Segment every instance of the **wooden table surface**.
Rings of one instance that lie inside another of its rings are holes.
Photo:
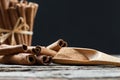
[[[104,66],[100,65],[96,66],[72,66],[62,65],[52,64],[49,66],[31,66],[15,65],[8,65],[0,64],[0,80],[29,80],[102,80],[100,79],[105,80],[111,80],[115,79],[116,80],[120,80],[120,67],[110,66]]]

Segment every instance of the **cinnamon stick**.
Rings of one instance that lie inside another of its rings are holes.
[[[2,44],[1,43],[0,48],[10,47],[11,46],[6,44]]]
[[[35,19],[38,9],[39,5],[35,3],[33,5],[35,6],[34,13],[35,11],[34,15],[35,13],[34,17]]]
[[[52,57],[56,55],[58,53],[56,51],[45,48],[45,47],[38,46],[35,48],[41,48],[40,53],[38,54],[43,55],[45,55],[52,56]]]
[[[5,27],[4,25],[5,29],[6,28],[10,27],[9,17],[7,11],[7,10],[9,6],[9,1],[7,0],[0,0],[1,8],[2,15]]]
[[[18,2],[18,0],[8,0],[10,1],[9,6],[10,7],[15,7]]]
[[[21,0],[20,3],[23,3],[27,5],[28,4],[27,0]]]
[[[34,15],[35,13],[34,17],[34,19],[36,15],[38,10],[39,5],[35,3],[31,2],[29,2],[30,7],[31,6],[34,6]]]
[[[7,46],[3,48],[0,48],[0,55],[9,55],[13,54],[22,53],[27,51],[27,46],[25,45],[16,45],[14,46],[8,46],[7,48]]]
[[[0,27],[4,28],[3,27],[3,23],[1,11],[0,9]],[[0,7],[1,7],[1,6],[0,5]]]
[[[44,55],[41,55],[36,57],[37,61],[37,64],[44,65],[49,65],[52,61],[52,57]]]
[[[13,29],[19,17],[18,18],[17,8],[11,7],[8,9],[11,21],[12,26],[12,30]],[[15,38],[16,42],[15,44],[22,44],[23,39],[22,39],[20,35],[22,34],[15,34]]]
[[[4,26],[2,18],[1,9],[0,10],[0,28],[3,28],[4,30]],[[4,33],[0,33],[0,36],[4,35],[2,34]],[[2,44],[2,43],[0,39],[0,44]],[[6,42],[5,40],[4,44]],[[1,4],[0,6],[1,8]]]
[[[7,0],[0,0],[0,8],[1,12],[0,10],[2,16],[1,20],[2,18],[3,22],[4,29],[11,29],[11,27],[8,13],[7,12],[8,6],[9,8],[9,1]],[[8,44],[10,43],[7,43],[11,40],[8,39],[4,42]]]
[[[49,49],[54,50],[58,52],[62,47],[67,47],[68,43],[67,45],[67,41],[66,43],[63,39],[60,39],[58,40],[45,48]]]
[[[35,3],[30,2],[29,5],[33,7],[34,11],[33,18],[33,20],[31,24],[32,24],[32,26],[30,30],[33,30],[34,22],[34,20],[36,16],[39,5]],[[30,39],[29,43],[31,46],[32,40],[32,36],[29,36],[29,41]]]
[[[4,56],[0,56],[0,63],[7,64],[12,64],[25,65],[31,65],[36,63],[36,59],[34,55],[30,54],[22,53],[18,53],[20,54],[10,55]]]
[[[21,4],[23,3],[15,5],[17,6],[17,10],[19,14],[20,15],[18,16],[23,18],[25,23],[26,23],[25,8],[25,4]],[[28,45],[27,35],[20,34],[21,38],[22,38],[22,42],[20,43],[24,44],[27,44]],[[26,30],[26,28],[23,29]]]
[[[31,30],[33,30],[34,22],[38,9],[39,5],[35,3],[32,3],[31,6],[34,6],[34,14],[33,23],[33,27],[32,25]],[[30,39],[29,44],[33,43],[32,42],[32,36],[29,36],[29,41]]]
[[[38,49],[34,46],[28,46],[28,48],[26,52],[27,53],[36,54],[34,55],[39,55],[40,51],[40,49]],[[38,53],[38,51],[39,51],[39,52]]]
[[[32,6],[28,5],[26,8],[26,16],[27,20],[26,21],[29,26],[30,26],[29,31],[33,31],[33,27],[34,19],[34,6]],[[30,46],[31,45],[32,37],[31,35],[28,35],[28,41],[29,39],[28,43],[29,41],[28,45]]]

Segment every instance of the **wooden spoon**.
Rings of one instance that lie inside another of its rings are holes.
[[[70,64],[77,65],[75,64],[80,65],[84,65],[82,64],[87,65],[100,65],[98,64],[103,65],[111,65],[120,66],[120,58],[115,57],[99,51],[97,50],[87,48],[83,48],[69,47],[63,47],[65,48],[61,48],[59,52],[53,57],[53,62],[61,64]]]

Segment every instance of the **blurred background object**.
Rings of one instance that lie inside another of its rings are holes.
[[[28,0],[31,1],[36,2],[40,4],[39,9],[35,22],[34,28],[33,45],[48,45],[57,40],[61,38],[67,41],[68,41],[69,46],[82,47],[91,48],[96,49],[109,54],[120,54],[120,4],[119,6],[120,1],[116,0]]]

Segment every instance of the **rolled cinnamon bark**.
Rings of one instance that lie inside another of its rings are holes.
[[[14,27],[19,17],[18,15],[17,8],[12,7],[11,6],[8,10],[10,17],[11,21],[10,19],[12,25],[12,29],[14,29]],[[22,34],[15,34],[15,38],[16,42],[13,44],[22,44],[23,38],[22,39],[20,35]]]
[[[26,21],[29,26],[30,26],[29,31],[32,31],[33,29],[34,17],[34,6],[32,6],[28,5],[26,8]],[[28,41],[29,39],[28,43],[29,47],[31,44],[32,36],[30,35],[28,35]]]
[[[3,27],[3,23],[1,11],[0,9],[0,27],[2,27],[3,29],[4,25]],[[1,7],[1,6],[0,5],[0,7]]]
[[[45,55],[52,56],[52,57],[56,55],[58,53],[56,51],[45,48],[45,47],[38,46],[35,48],[40,48],[40,53],[38,54],[43,55]]]
[[[66,42],[62,39],[60,39],[58,40],[45,48],[53,50],[58,51],[63,47],[67,47],[68,46],[67,42]]]
[[[2,20],[1,8],[0,10],[0,28],[3,28],[4,30],[3,18]],[[4,33],[0,33],[0,36],[4,35],[2,34]],[[0,44],[2,44],[1,39],[0,40]],[[7,41],[3,42],[6,43],[6,42]],[[1,3],[0,6],[1,7]]]
[[[2,27],[5,29],[11,29],[11,28],[8,12],[7,14],[7,10],[9,6],[9,1],[7,0],[0,0],[0,12],[2,16],[1,21],[2,19],[3,23]],[[9,41],[11,40],[7,39],[4,43],[9,44]]]
[[[8,1],[18,3],[18,0],[10,0]]]
[[[41,51],[41,47],[43,46],[36,46],[35,49],[35,53],[39,53],[36,55],[40,55]]]
[[[9,6],[10,7],[15,7],[18,2],[18,0],[8,0],[10,1]]]
[[[28,46],[28,48],[26,52],[29,53],[33,53],[33,49],[36,47],[32,46]]]
[[[35,3],[33,5],[35,6],[35,10],[34,8],[35,13],[33,14],[35,14],[34,17],[35,19],[38,9],[39,5]]]
[[[0,6],[1,10],[4,23],[5,26],[3,27],[7,28],[11,27],[10,24],[9,20],[9,16],[7,12],[7,10],[9,6],[9,1],[7,0],[0,0],[1,8]]]
[[[33,29],[35,16],[36,16],[39,5],[35,3],[31,2],[30,2],[28,6],[27,5],[26,10],[27,22],[30,27],[30,31],[34,30]],[[32,41],[32,36],[29,35],[28,37],[29,41],[29,45],[31,45]]]
[[[26,5],[22,3],[20,4],[15,5],[17,6],[17,10],[19,14],[20,15],[18,16],[23,18],[25,23],[26,23],[26,19],[25,10]],[[28,42],[27,35],[20,34],[20,36],[22,39],[22,44],[27,44],[28,46]],[[26,30],[26,28],[23,29]]]
[[[23,3],[27,5],[28,4],[27,0],[21,0],[20,3]]]
[[[18,53],[20,54],[10,55],[4,56],[0,56],[0,63],[7,64],[12,64],[25,65],[31,65],[36,63],[36,59],[34,55],[30,54],[22,53]]]
[[[0,55],[9,55],[13,54],[22,53],[27,51],[27,46],[25,45],[16,45],[14,46],[10,46],[2,48],[0,48]]]
[[[64,43],[62,46],[63,47],[68,47],[68,44],[65,40]]]
[[[31,2],[29,2],[30,7],[31,6],[34,6],[34,15],[35,13],[34,17],[34,19],[36,15],[38,10],[39,5],[35,3]]]
[[[28,48],[26,52],[26,53],[30,53],[35,55],[39,55],[40,51],[41,48],[37,48],[34,46],[28,46]]]
[[[4,49],[2,48],[5,48],[10,46],[6,44],[1,44],[0,47],[0,48]]]
[[[37,64],[45,65],[49,65],[52,61],[52,57],[51,56],[41,55],[36,57],[37,60]]]

